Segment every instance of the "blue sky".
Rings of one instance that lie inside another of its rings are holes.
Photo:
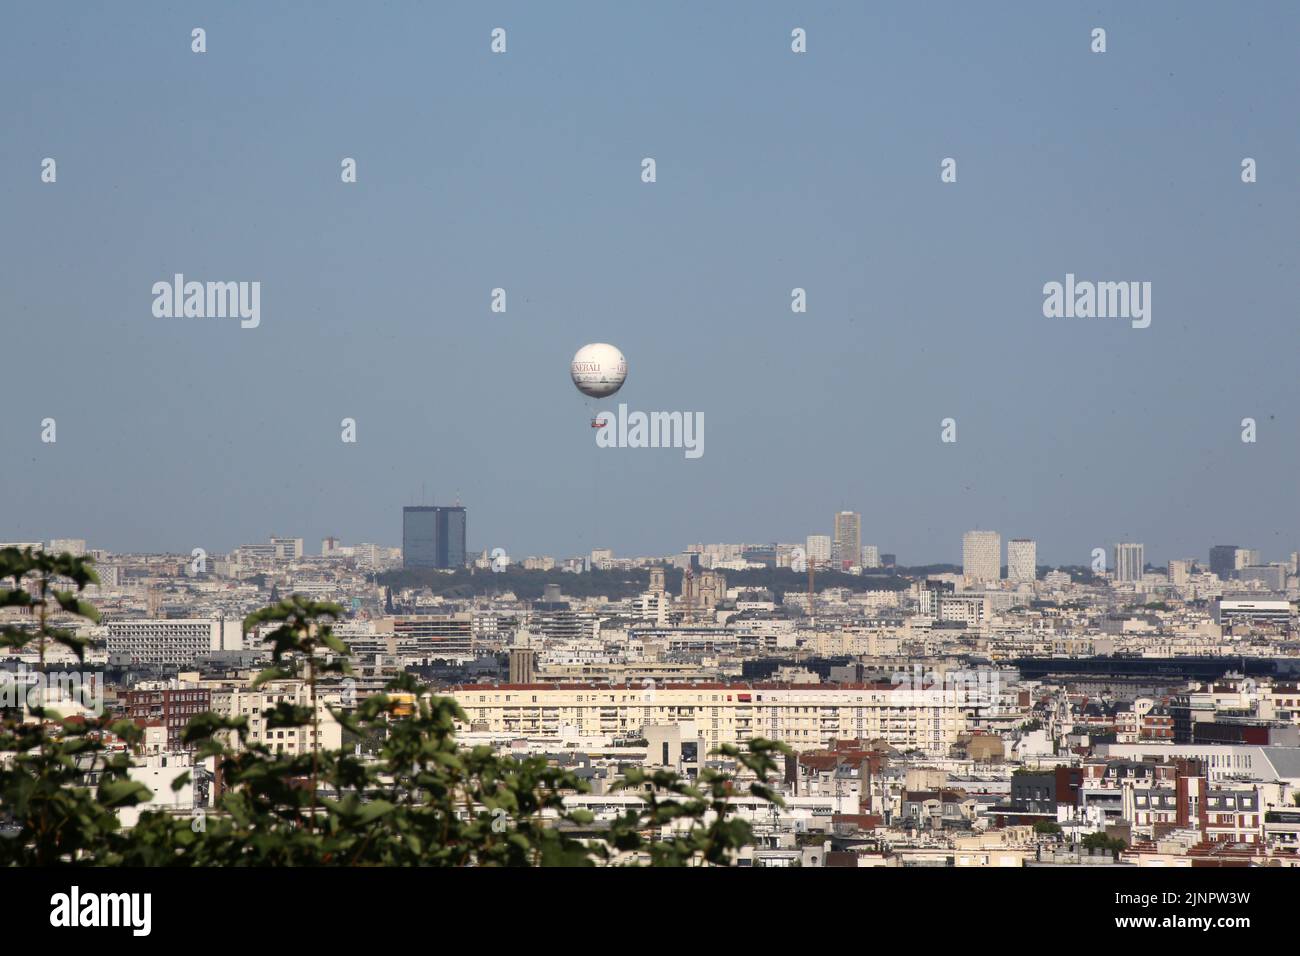
[[[10,93],[0,143],[0,357],[7,408],[0,418],[0,539],[75,536],[114,550],[222,550],[275,533],[399,544],[401,504],[460,499],[469,509],[470,547],[562,555],[607,545],[620,554],[668,553],[694,541],[790,541],[829,530],[835,509],[861,510],[864,539],[910,563],[959,560],[961,532],[979,526],[1038,540],[1041,561],[1084,564],[1092,548],[1139,539],[1151,560],[1204,555],[1215,542],[1256,547],[1275,560],[1300,546],[1295,498],[1298,208],[1296,5],[1279,3],[632,3],[7,4],[0,33],[0,80]],[[630,362],[622,399],[633,409],[703,412],[706,450],[596,449],[587,406],[568,380],[568,360],[586,341],[614,342]],[[191,279],[261,281],[261,324],[153,317],[151,286],[179,271]],[[1152,282],[1152,324],[1043,317],[1043,284],[1078,278]],[[808,54],[790,53],[791,28],[808,30]],[[340,183],[342,157],[357,158],[359,182]],[[489,312],[491,288],[507,289],[508,313]],[[807,289],[808,313],[790,313],[790,289]],[[489,31],[507,29],[508,53],[489,52]],[[958,182],[939,182],[942,158],[958,160]],[[40,183],[40,161],[56,158],[58,183]],[[1090,53],[1090,30],[1107,29],[1107,53]],[[957,419],[957,443],[939,442],[942,418]],[[1241,183],[1240,161],[1257,159],[1259,182]],[[1258,420],[1258,442],[1241,443],[1241,419]],[[208,53],[189,51],[194,26],[206,28]],[[343,417],[357,420],[357,444],[339,441]],[[644,156],[657,159],[658,182],[640,182]],[[40,442],[44,417],[57,419],[57,443]]]

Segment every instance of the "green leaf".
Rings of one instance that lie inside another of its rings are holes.
[[[96,608],[88,602],[80,600],[72,592],[55,590],[52,593],[63,610],[88,619],[95,623],[99,623],[101,619],[100,614]]]
[[[99,802],[105,806],[116,807],[134,806],[139,803],[147,801],[151,798],[151,791],[142,783],[129,779],[107,781],[99,786]]]
[[[374,800],[363,805],[357,815],[358,822],[364,825],[391,813],[396,809],[395,805],[385,800]]]

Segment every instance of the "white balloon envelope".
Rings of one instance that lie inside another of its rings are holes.
[[[620,350],[610,344],[594,343],[583,346],[575,355],[571,364],[571,377],[576,387],[585,395],[595,398],[605,398],[619,391],[627,378],[627,362]]]

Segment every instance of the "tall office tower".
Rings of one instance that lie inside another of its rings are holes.
[[[881,557],[878,546],[872,545],[864,545],[861,550],[861,567],[868,569],[875,569],[881,567]]]
[[[1001,581],[1001,539],[999,533],[992,531],[972,530],[963,535],[963,574],[969,583],[977,584]]]
[[[1248,567],[1256,567],[1262,565],[1262,559],[1261,552],[1256,549],[1237,548],[1234,557],[1234,570],[1239,571]]]
[[[321,552],[321,556],[330,556],[339,549],[340,544],[337,538],[331,536],[322,539]]]
[[[897,562],[896,553],[881,553],[881,566],[887,569],[891,569],[895,568]]]
[[[1115,546],[1114,552],[1115,562],[1115,580],[1119,582],[1141,581],[1144,570],[1144,545],[1140,543],[1120,543]]]
[[[1028,539],[1009,539],[1007,547],[1007,559],[1008,579],[1013,582],[1020,583],[1031,583],[1036,580],[1036,541]]]
[[[806,539],[806,559],[817,567],[824,567],[830,562],[832,554],[832,544],[831,537],[827,535],[809,535]]]
[[[456,569],[464,566],[466,559],[466,508],[459,506],[405,506],[403,510],[403,567],[409,569],[415,568]]]
[[[275,560],[290,561],[301,559],[304,551],[304,543],[302,538],[279,537],[272,534],[270,542],[274,550]]]
[[[1194,561],[1190,559],[1172,559],[1169,563],[1169,582],[1175,586],[1186,586],[1189,582]]]
[[[1234,545],[1218,545],[1211,547],[1209,554],[1210,571],[1222,580],[1229,580],[1235,568],[1236,553],[1239,549]]]
[[[861,555],[861,517],[859,513],[848,511],[841,511],[836,514],[834,520],[834,538],[831,559],[836,570],[841,570],[858,562]]]

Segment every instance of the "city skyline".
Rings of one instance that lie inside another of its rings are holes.
[[[675,558],[700,548],[745,546],[803,548],[807,559],[829,567],[835,543],[834,535],[810,534],[802,541],[768,541],[757,538],[729,542],[695,541],[665,552],[633,553],[601,545],[581,554],[545,548],[527,552],[513,551],[501,545],[473,546],[467,536],[468,509],[463,506],[403,505],[403,532],[400,545],[380,539],[344,540],[334,534],[321,537],[319,551],[308,547],[304,536],[270,534],[223,549],[203,549],[205,556],[250,548],[283,557],[285,547],[296,547],[296,557],[328,556],[341,547],[371,546],[391,549],[403,554],[406,568],[451,570],[472,565],[476,559],[502,551],[502,561],[515,565],[527,558],[551,557],[562,560],[602,554],[613,560],[649,561]],[[1245,569],[1293,563],[1300,548],[1270,556],[1260,549],[1212,544],[1197,554],[1153,558],[1143,542],[1112,542],[1090,552],[1085,561],[1050,562],[1039,558],[1036,539],[1019,537],[1003,539],[998,531],[982,529],[963,533],[956,560],[906,560],[899,563],[900,568],[943,566],[960,568],[971,583],[1026,583],[1040,567],[1092,567],[1125,582],[1139,579],[1144,568],[1164,568],[1172,574],[1188,563],[1221,576]],[[113,554],[184,554],[162,550],[116,551],[85,538],[20,538],[0,536],[0,546],[38,546],[55,552],[66,551],[79,555],[101,550]],[[861,559],[870,553],[895,557],[898,552],[883,552],[878,545],[860,545],[858,566],[863,570],[880,570],[879,566],[865,564]],[[412,520],[421,512],[429,515],[429,526],[418,531],[419,539],[411,545]],[[835,520],[848,515],[861,518],[853,512],[835,512]],[[454,529],[446,524],[450,514],[456,523]],[[1225,550],[1232,552],[1226,565],[1222,556]],[[1099,551],[1105,556],[1099,569]],[[416,558],[406,557],[412,547]],[[971,562],[979,567],[972,575]]]

